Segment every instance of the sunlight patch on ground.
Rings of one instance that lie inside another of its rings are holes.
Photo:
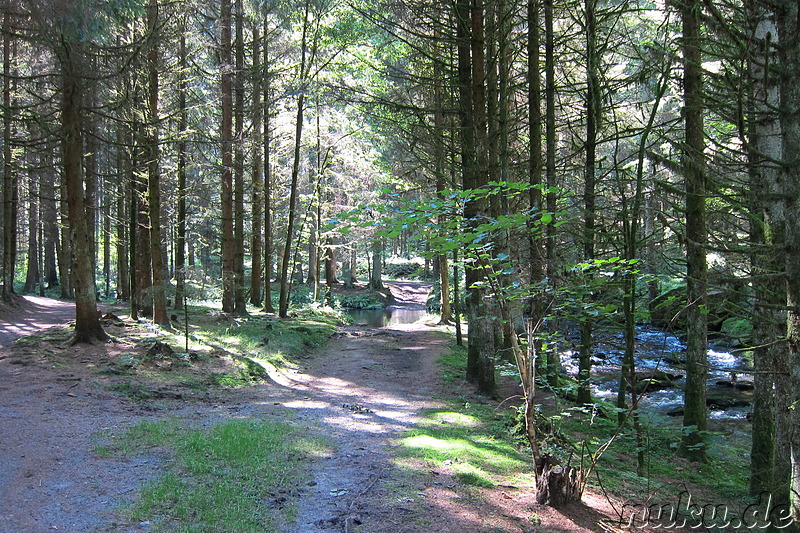
[[[482,424],[481,420],[476,417],[456,412],[438,412],[429,418],[434,422],[438,422],[444,424],[456,425],[462,427],[477,427]]]
[[[282,402],[282,405],[289,408],[297,408],[320,409],[324,409],[330,407],[330,402],[308,400],[296,400],[290,401]]]
[[[375,414],[382,418],[393,420],[400,424],[405,425],[416,422],[419,419],[415,412],[411,411],[401,411],[379,410],[374,410]]]
[[[440,439],[427,435],[419,435],[417,436],[409,437],[402,440],[403,445],[414,448],[444,452],[445,451],[451,451],[460,447],[455,443],[447,439]]]
[[[324,422],[336,427],[340,427],[349,431],[358,431],[373,434],[384,434],[389,433],[395,429],[388,424],[382,423],[369,420],[359,419],[349,415],[343,416],[332,416],[323,418]]]

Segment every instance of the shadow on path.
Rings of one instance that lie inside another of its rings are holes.
[[[9,306],[5,308],[0,315],[0,347],[8,346],[17,338],[31,334],[41,329],[68,323],[75,318],[75,308],[74,303],[44,297],[32,296],[22,296],[22,306],[16,307]]]

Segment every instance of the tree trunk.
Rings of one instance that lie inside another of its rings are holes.
[[[43,263],[45,280],[48,288],[53,288],[60,283],[56,258],[57,245],[59,236],[58,223],[58,209],[56,201],[57,190],[52,173],[46,172],[41,175],[40,189],[42,208],[42,220],[44,259]],[[48,143],[45,160],[47,165],[53,168],[53,147]]]
[[[235,29],[236,33],[235,48],[235,142],[234,175],[234,221],[235,299],[234,306],[236,315],[247,315],[244,262],[244,220],[245,216],[244,203],[244,140],[243,136],[244,128],[244,70],[243,1],[236,1]]]
[[[62,177],[62,183],[59,188],[60,200],[59,216],[60,220],[57,252],[59,275],[61,280],[60,289],[60,297],[63,299],[72,299],[74,294],[73,285],[73,273],[71,268],[73,251],[70,239],[68,209],[66,185]],[[63,151],[63,141],[62,143],[62,153]]]
[[[158,18],[158,0],[150,0],[147,10],[148,24],[151,40],[148,55],[149,94],[148,103],[149,118],[147,148],[149,221],[150,241],[150,251],[152,271],[152,282],[153,320],[156,324],[168,326],[170,321],[166,308],[166,290],[165,267],[162,256],[163,248],[161,240],[161,206],[159,161],[160,157],[159,138],[159,121],[158,110],[159,84],[157,32],[159,22]]]
[[[543,213],[542,178],[542,135],[541,90],[540,53],[541,43],[540,20],[540,0],[527,0],[527,19],[528,27],[527,44],[528,61],[527,65],[529,134],[530,141],[529,152],[528,183],[530,187],[528,200],[532,215],[540,220]],[[537,289],[546,277],[546,261],[542,228],[529,227],[528,254],[530,266],[530,283],[533,289],[533,295],[528,305],[535,354],[541,358],[541,330],[544,320],[544,292]],[[543,368],[545,376],[549,369]]]
[[[586,127],[583,204],[584,211],[583,244],[583,261],[591,263],[595,258],[596,180],[595,176],[596,166],[597,137],[601,110],[599,72],[596,37],[596,0],[585,0],[586,32],[587,83],[586,92]],[[592,402],[590,385],[591,365],[591,354],[593,330],[593,319],[588,315],[581,316],[577,404],[588,404]],[[584,304],[587,309],[593,306],[591,295],[586,295]],[[587,282],[592,283],[590,270]]]
[[[129,252],[127,244],[129,239],[127,232],[126,221],[128,217],[126,206],[127,194],[129,190],[125,183],[124,179],[125,173],[124,169],[127,163],[123,156],[119,155],[117,159],[118,165],[118,180],[115,191],[117,198],[115,205],[116,233],[117,298],[126,301],[130,299],[129,264]],[[124,151],[119,148],[120,154]]]
[[[286,236],[281,264],[279,314],[280,318],[286,318],[288,314],[289,295],[291,282],[289,278],[289,267],[292,254],[292,248],[298,190],[298,181],[300,166],[300,150],[302,142],[303,121],[305,102],[306,57],[309,20],[309,0],[305,2],[301,50],[301,60],[299,76],[300,82],[300,91],[298,95],[295,130],[294,156],[291,178]]]
[[[38,237],[40,222],[39,197],[39,175],[38,171],[31,171],[29,174],[29,192],[28,223],[28,246],[26,279],[23,291],[25,293],[34,293],[41,278],[40,270],[39,259],[40,254]]]
[[[684,90],[684,106],[685,134],[683,160],[686,197],[686,233],[687,291],[688,297],[686,313],[688,321],[686,363],[687,371],[684,402],[684,416],[683,423],[685,431],[680,450],[683,455],[693,461],[706,461],[704,432],[707,426],[706,392],[707,364],[707,268],[706,250],[707,236],[705,208],[706,196],[706,182],[704,156],[702,61],[700,37],[701,0],[685,0],[681,5],[681,15],[683,24]]]
[[[273,234],[272,223],[272,211],[271,162],[271,152],[270,148],[271,140],[271,124],[270,117],[271,93],[270,95],[271,83],[269,68],[268,18],[265,14],[264,21],[265,28],[264,49],[263,53],[264,57],[264,111],[263,115],[264,123],[263,141],[264,159],[264,312],[275,313],[272,301],[272,280],[273,270],[272,265],[273,247],[272,238]]]
[[[252,267],[250,289],[250,303],[255,306],[261,304],[262,252],[262,236],[264,182],[262,174],[261,146],[256,141],[253,145],[252,162],[252,180],[253,184],[252,201],[252,228],[251,261]],[[262,76],[260,52],[260,29],[256,26],[253,30],[253,112],[252,136],[256,139],[261,138],[262,118],[263,113],[261,81]]]
[[[797,45],[800,34],[800,14],[797,3],[774,3],[779,44],[777,48],[780,77],[780,126],[782,131],[783,153],[781,178],[783,187],[779,191],[783,193],[785,224],[785,262],[786,288],[788,353],[786,358],[776,362],[776,379],[783,382],[776,390],[776,409],[780,420],[785,416],[789,423],[787,428],[791,460],[788,493],[792,516],[796,527],[800,520],[800,411],[797,407],[800,403],[800,260],[800,189],[800,152],[796,149],[800,142],[800,50]],[[781,494],[786,494],[782,487],[777,487]]]
[[[83,136],[84,144],[82,161],[84,170],[83,175],[85,190],[85,201],[87,228],[89,234],[91,249],[91,266],[93,274],[97,271],[98,257],[98,184],[97,153],[98,149],[96,117],[91,113],[85,113],[82,117],[82,128],[85,133]],[[86,108],[91,109],[96,107],[97,88],[95,84],[87,84],[84,95]],[[97,67],[97,59],[93,56],[89,56],[89,67],[94,71]]]
[[[434,157],[436,190],[438,196],[443,196],[445,188],[446,155],[445,139],[445,130],[446,126],[444,113],[445,103],[445,79],[441,62],[434,61]],[[448,262],[446,254],[439,254],[438,259],[438,270],[437,275],[440,287],[441,303],[440,324],[449,324],[452,320],[452,313],[450,303],[450,291]],[[434,34],[436,56],[443,56],[445,52],[438,44],[440,37],[438,30]],[[444,227],[446,215],[439,215],[439,224]],[[445,231],[443,228],[440,233],[440,237],[445,237]]]
[[[13,83],[11,75],[12,49],[10,23],[10,14],[7,9],[4,14],[3,65],[4,82],[3,91],[3,159],[3,248],[2,271],[2,291],[0,298],[6,301],[11,301],[15,293],[14,284],[17,244],[18,185],[18,176],[12,157],[12,87]]]
[[[786,301],[785,283],[778,276],[785,263],[783,244],[785,228],[785,218],[781,193],[781,169],[773,163],[782,160],[781,133],[779,119],[775,112],[779,106],[779,95],[775,77],[767,74],[766,66],[774,60],[773,46],[777,39],[777,29],[769,11],[760,12],[752,3],[748,6],[752,11],[749,15],[756,21],[755,42],[749,66],[752,87],[748,106],[749,120],[749,165],[752,221],[751,228],[751,241],[760,249],[750,258],[754,274],[753,341],[754,383],[752,429],[750,492],[754,496],[766,492],[773,494],[778,504],[788,504],[787,492],[790,468],[790,454],[787,448],[780,458],[776,458],[776,437],[780,434],[784,443],[788,443],[786,437],[792,420],[784,419],[779,427],[776,423],[775,388],[782,389],[787,380],[775,379],[776,361],[787,361],[787,345],[774,340],[786,337],[786,313],[778,310]],[[776,484],[776,471],[781,471],[780,482]]]
[[[555,96],[556,90],[555,77],[554,10],[553,0],[544,0],[545,30],[545,103],[546,107],[545,116],[545,170],[546,184],[548,191],[553,191],[556,186],[556,141]],[[557,230],[553,224],[548,224],[545,228],[545,251],[547,280],[555,280],[556,270],[556,256],[555,241]],[[549,384],[554,387],[558,385],[558,373],[560,366],[560,355],[557,350],[551,348],[547,354],[547,379]],[[554,192],[548,192],[545,197],[546,212],[553,216],[556,211],[556,196]],[[554,289],[552,281],[550,281],[550,288]]]
[[[109,179],[103,177],[102,196],[103,236],[103,263],[104,289],[104,297],[110,298],[111,286],[111,223],[112,219],[111,206],[111,201],[112,197],[111,192],[112,186]]]
[[[221,43],[220,51],[221,67],[221,125],[220,129],[222,162],[221,179],[221,220],[222,286],[223,290],[222,301],[222,312],[235,313],[236,269],[233,202],[233,106],[232,71],[233,67],[231,39],[231,0],[222,0],[220,4]]]
[[[382,252],[383,246],[381,237],[375,236],[372,241],[372,259],[369,279],[368,288],[372,290],[381,290],[385,287],[382,282]]]
[[[186,98],[187,86],[186,74],[187,65],[185,20],[182,24],[179,45],[179,64],[178,101],[178,116],[179,114],[177,153],[177,232],[175,246],[175,268],[176,286],[174,306],[174,310],[183,310],[186,296],[186,260],[185,256],[187,219],[186,204],[187,189],[186,185],[187,159],[187,145],[186,141],[187,131],[187,105]]]
[[[350,288],[354,287],[357,282],[356,270],[357,268],[357,243],[352,243],[351,247],[347,252],[347,256],[345,260],[346,267],[345,272],[345,280],[344,282],[346,287]]]
[[[146,130],[146,125],[140,122],[134,122],[135,131],[134,133],[135,145],[146,147],[134,155],[135,159],[134,165],[137,170],[133,175],[133,181],[135,189],[132,200],[135,204],[135,223],[132,227],[135,249],[132,248],[134,267],[131,274],[135,279],[137,313],[152,317],[152,269],[150,235],[149,227],[148,180],[141,174],[149,172],[147,160],[143,160],[148,142]],[[137,94],[136,101],[142,109],[145,105]]]
[[[325,240],[324,255],[324,265],[325,283],[328,288],[332,287],[334,285],[339,283],[336,273],[336,267],[337,263],[336,252],[337,249],[334,245],[334,241],[332,237],[328,236]]]
[[[64,178],[72,252],[72,265],[76,310],[76,319],[74,343],[91,342],[95,340],[107,340],[107,335],[102,327],[96,305],[96,292],[94,274],[92,267],[92,252],[91,235],[87,226],[83,181],[81,177],[81,159],[83,151],[83,144],[80,124],[82,91],[80,85],[80,74],[76,71],[80,61],[80,51],[76,50],[68,40],[62,37],[62,79],[61,132],[63,156]]]
[[[483,8],[481,0],[473,0],[472,6],[462,1],[456,2],[458,72],[459,112],[461,119],[461,138],[463,187],[465,191],[475,190],[487,184],[488,177],[486,167],[487,146],[485,84],[484,75]],[[475,384],[482,393],[492,395],[495,391],[494,360],[494,327],[485,304],[484,290],[478,285],[484,281],[483,271],[475,264],[466,268],[466,310],[469,326],[466,378]],[[464,216],[468,224],[475,226],[489,211],[486,200],[473,198],[464,205]]]

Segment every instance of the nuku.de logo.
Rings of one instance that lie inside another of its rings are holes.
[[[713,503],[701,504],[694,502],[692,496],[688,491],[680,492],[677,503],[625,504],[622,508],[619,526],[635,530],[645,528],[670,530],[687,528],[698,529],[718,529],[722,530],[733,529],[757,530],[770,528],[785,529],[794,523],[789,504],[775,504],[772,494],[765,492],[760,494],[756,502],[739,508],[723,503]]]

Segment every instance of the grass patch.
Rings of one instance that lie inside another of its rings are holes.
[[[528,457],[521,452],[508,429],[512,420],[510,411],[500,411],[490,406],[472,404],[462,399],[448,399],[445,407],[424,412],[422,421],[399,440],[400,447],[398,455],[405,459],[423,461],[433,468],[449,469],[461,483],[481,487],[492,487],[508,478],[531,470],[532,465]],[[438,362],[442,369],[442,379],[451,382],[464,375],[466,352],[461,348],[456,348],[440,358]]]
[[[126,512],[134,520],[151,522],[154,531],[196,532],[235,531],[244,533],[277,530],[281,524],[293,519],[296,511],[289,500],[292,492],[303,480],[304,462],[323,445],[304,436],[299,429],[286,423],[245,420],[226,421],[204,430],[181,427],[175,420],[138,423],[124,433],[112,439],[112,444],[96,447],[97,453],[107,457],[115,451],[124,455],[132,455],[159,450],[168,453],[171,459],[165,466],[164,476],[143,488],[139,497]]]
[[[419,424],[400,440],[401,447],[399,456],[409,458],[420,459],[434,467],[449,467],[463,483],[480,486],[493,486],[498,480],[530,469],[530,461],[520,452],[507,430],[509,417],[488,406],[474,406],[467,403],[459,404],[454,401],[446,408],[430,410]]]
[[[465,347],[454,346],[451,351],[444,354],[436,361],[442,370],[440,376],[445,383],[451,384],[464,377],[466,369],[466,356],[467,352]]]
[[[236,354],[247,357],[266,360],[273,365],[281,367],[290,366],[307,355],[310,351],[323,345],[337,328],[340,320],[337,314],[310,311],[302,313],[303,317],[281,320],[259,315],[228,320],[208,320],[194,336],[204,344]]]

